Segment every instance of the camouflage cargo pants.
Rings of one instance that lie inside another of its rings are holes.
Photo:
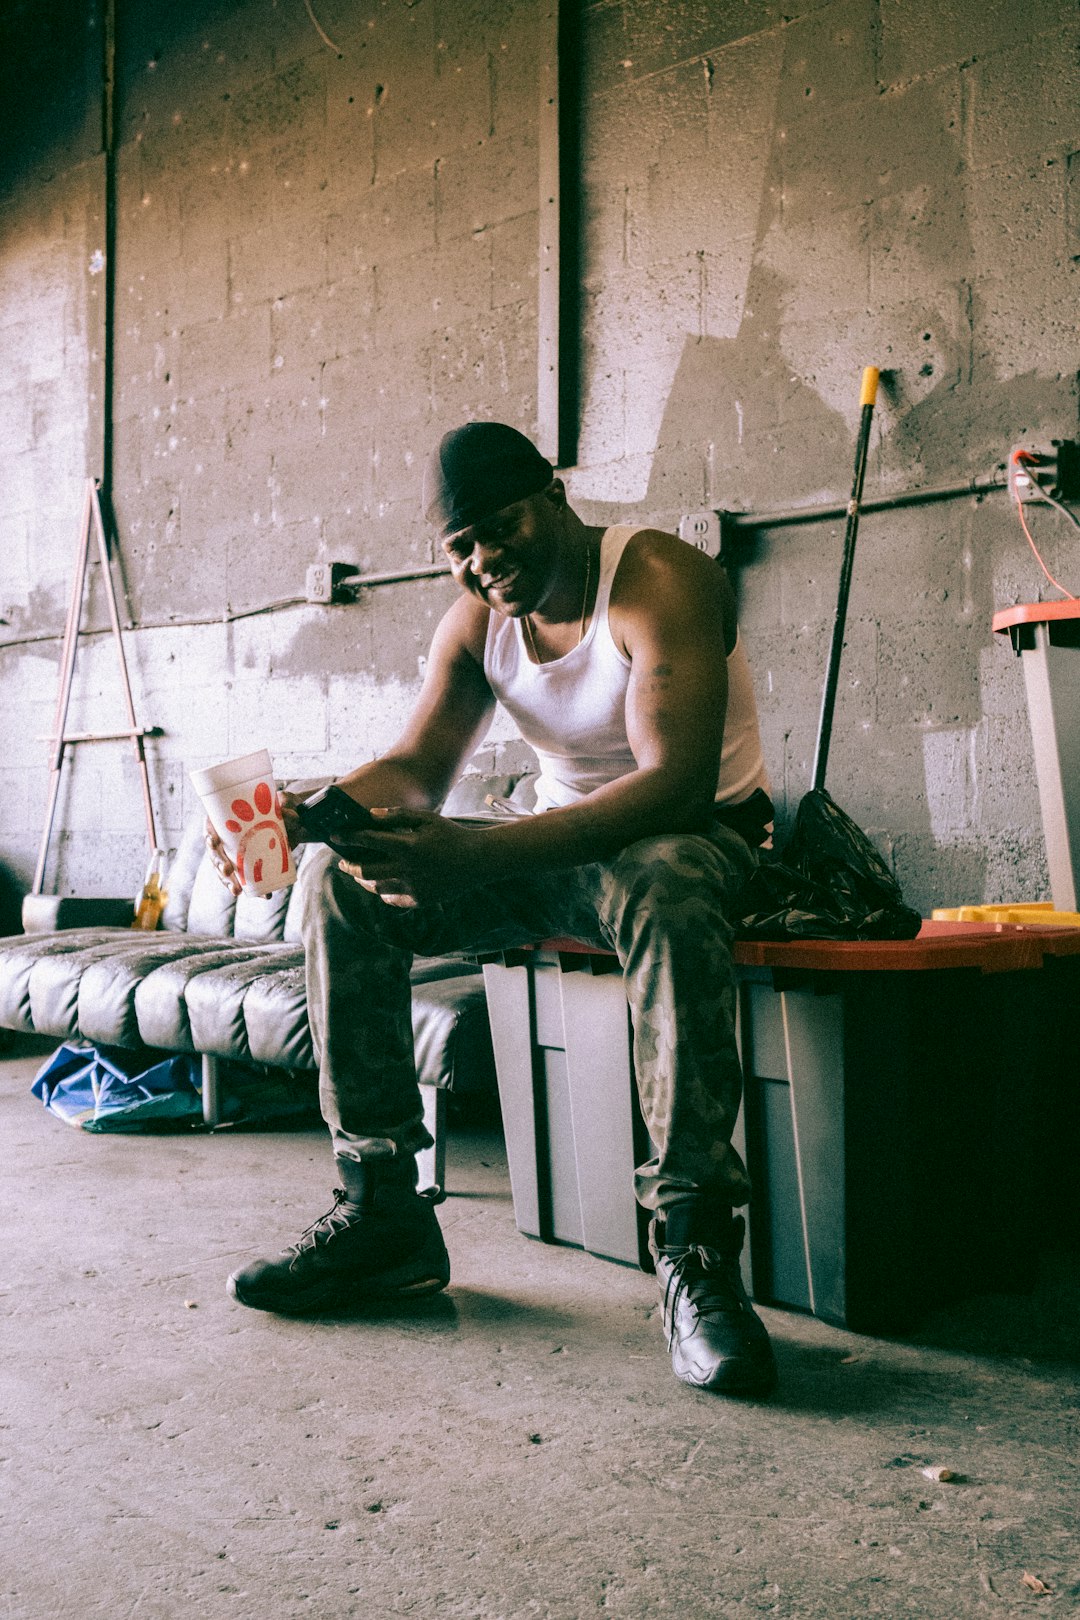
[[[708,835],[654,837],[632,844],[608,861],[485,885],[442,904],[407,909],[386,905],[339,870],[330,851],[312,851],[301,869],[309,1018],[320,1063],[320,1103],[338,1156],[361,1159],[413,1153],[429,1144],[415,1075],[408,975],[414,954],[498,950],[556,936],[615,951],[620,961],[632,1017],[634,1066],[644,1120],[658,1153],[635,1173],[636,1197],[651,1210],[701,1189],[732,1205],[742,1204],[750,1194],[746,1172],[730,1141],[741,1098],[741,1073],[734,1036],[735,988],[731,952],[733,929],[726,916],[757,860],[740,835],[717,822]]]

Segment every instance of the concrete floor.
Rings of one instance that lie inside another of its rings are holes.
[[[1048,1268],[1030,1299],[979,1299],[925,1324],[920,1343],[863,1339],[793,1313],[763,1312],[776,1344],[782,1387],[767,1403],[697,1395],[672,1379],[658,1328],[652,1279],[515,1233],[501,1139],[491,1128],[460,1129],[452,1139],[452,1196],[440,1209],[455,1268],[450,1292],[399,1320],[384,1314],[304,1324],[248,1312],[225,1297],[223,1279],[242,1256],[278,1247],[327,1206],[331,1180],[323,1137],[317,1132],[90,1138],[48,1117],[27,1091],[41,1057],[25,1050],[0,1058],[3,1376],[0,1620],[341,1620],[350,1616],[578,1620],[585,1616],[918,1616],[1080,1615],[1080,1379],[1080,1293],[1070,1261]],[[938,1463],[959,1472],[962,1483],[932,1483],[920,1470]]]

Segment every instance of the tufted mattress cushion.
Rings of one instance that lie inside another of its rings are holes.
[[[282,943],[263,947],[255,956],[236,955],[215,968],[193,978],[187,987],[185,996],[192,1040],[198,1052],[219,1056],[253,1060],[246,1010],[247,999],[252,989],[263,977],[275,975],[282,967],[303,967],[303,949]],[[303,1035],[297,1032],[297,1039],[307,1042],[306,1005],[301,1011]],[[306,1068],[311,1062],[308,1045],[304,1050]],[[260,1030],[256,1030],[256,1044],[264,1048]],[[282,1063],[281,1057],[267,1060]]]
[[[127,929],[89,929],[49,935],[18,936],[0,941],[0,1025],[68,1040],[206,1054],[297,1070],[316,1068],[307,1016],[303,950],[283,942],[259,945],[172,933],[140,934]],[[482,975],[459,958],[418,958],[413,975],[412,1018],[418,1077],[426,1085],[471,1090],[494,1089],[494,1066]]]
[[[143,934],[128,927],[77,928],[0,938],[0,1027],[104,1045],[206,1054],[299,1070],[317,1067],[308,1023],[296,885],[266,900],[242,895],[237,902],[219,882],[206,849],[202,816],[189,820],[169,874],[169,897],[159,932]],[[413,969],[412,1015],[418,1074],[422,1083],[445,1087],[494,1088],[494,1068],[482,976],[477,968],[460,957],[416,958]],[[297,853],[298,865],[308,854],[304,846]]]
[[[96,1043],[133,1047],[143,1045],[178,1051],[211,1050],[225,1056],[230,1046],[226,1036],[210,1048],[200,1048],[192,1029],[188,1003],[193,982],[203,976],[209,977],[200,1006],[210,996],[223,995],[222,1020],[234,1032],[235,1056],[250,1056],[244,1020],[232,1005],[232,987],[239,967],[256,976],[285,962],[303,968],[303,947],[276,942],[257,944],[164,931],[148,934],[127,929],[105,928],[13,937],[0,940],[0,1026],[67,1039],[82,1038]]]
[[[302,956],[299,961],[283,962],[251,983],[244,1000],[243,1011],[246,1036],[253,1059],[272,1065],[297,1069],[317,1067],[307,1017],[304,962]]]
[[[478,972],[460,977],[433,979],[414,985],[412,1004],[414,1046],[418,1076],[422,1083],[459,1092],[495,1091],[496,1084],[495,1064],[482,974]]]
[[[191,984],[200,975],[221,970],[238,961],[267,962],[264,947],[239,944],[229,941],[206,941],[206,949],[197,949],[184,956],[159,964],[134,986],[134,1004],[138,1030],[146,1045],[169,1050],[195,1052],[197,1048],[192,1034],[187,998]]]
[[[0,1026],[32,1034],[36,1028],[31,1008],[30,983],[34,969],[42,960],[85,952],[103,941],[131,937],[129,931],[112,928],[86,928],[53,933],[0,938]],[[73,1032],[70,1023],[59,1029],[42,1027],[39,1033],[66,1038]]]

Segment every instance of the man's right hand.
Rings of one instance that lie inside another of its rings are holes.
[[[227,854],[215,829],[208,816],[205,821],[205,840],[216,874],[225,887],[235,896],[239,896],[242,886],[239,872]]]
[[[227,853],[210,819],[205,820],[205,840],[216,874],[224,886],[236,897],[242,892],[242,883],[239,872]],[[279,795],[285,829],[290,847],[295,848],[303,839],[303,833],[294,806],[301,801],[302,796],[284,790]]]

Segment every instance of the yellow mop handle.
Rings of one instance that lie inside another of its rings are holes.
[[[848,505],[843,557],[829,659],[820,715],[812,778],[812,790],[824,789],[840,665],[844,644],[848,598],[873,411],[880,371],[872,365],[863,369],[860,402],[860,418],[852,492]]]

